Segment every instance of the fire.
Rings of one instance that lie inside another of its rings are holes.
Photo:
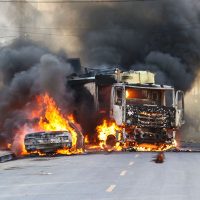
[[[119,126],[117,126],[115,122],[109,122],[106,120],[104,120],[102,125],[97,126],[96,131],[97,129],[98,137],[99,141],[100,139],[100,147],[103,149],[107,148],[109,150],[121,150],[121,147],[118,141],[119,138],[122,130]],[[110,142],[108,141],[109,139],[110,137]]]
[[[7,145],[7,149],[9,150],[13,147],[12,146],[9,142]]]
[[[68,155],[74,153],[79,153],[83,150],[81,149],[77,150],[76,148],[77,140],[77,133],[74,128],[69,124],[71,123],[75,123],[75,121],[73,117],[73,115],[66,115],[66,116],[62,114],[60,109],[56,104],[56,103],[52,97],[51,97],[46,93],[39,95],[36,98],[36,102],[37,106],[28,113],[27,119],[31,120],[38,119],[38,122],[30,127],[30,125],[25,125],[18,130],[17,131],[16,136],[14,141],[14,145],[11,145],[16,149],[12,149],[19,155],[24,155],[28,154],[25,149],[24,144],[24,138],[27,133],[43,131],[67,131],[71,133],[72,139],[72,147],[69,151],[69,149],[62,149],[57,151],[57,153],[62,154],[66,154]],[[19,149],[20,148],[16,146],[21,146],[20,151],[20,153],[19,150],[16,151],[17,147]],[[35,153],[39,153],[39,155],[43,155],[40,151]]]
[[[67,155],[71,155],[72,153],[72,152],[67,149],[58,149],[56,153],[58,154]],[[81,149],[75,149],[77,150],[73,153],[80,154],[83,153],[83,150]]]
[[[154,152],[158,151],[158,152],[162,151],[166,151],[176,147],[176,143],[175,142],[171,144],[164,144],[166,143],[158,145],[151,144],[147,144],[145,143],[136,145],[134,148],[136,151],[156,151]]]
[[[126,90],[126,98],[129,98],[130,95],[128,90]]]
[[[129,146],[129,141],[128,143],[124,142],[120,143],[119,141],[122,141],[122,128],[118,126],[117,126],[115,122],[110,122],[106,120],[104,120],[102,125],[97,126],[96,131],[97,129],[98,137],[99,141],[100,139],[100,144],[101,149],[105,149],[109,151],[112,150],[122,151],[122,148],[127,149],[131,149],[131,148],[136,151],[166,151],[177,147],[177,142],[175,141],[171,144],[164,143],[162,144],[152,144],[144,143],[138,144],[135,142],[134,141],[132,146]]]
[[[126,91],[125,96],[126,94],[126,99],[132,99],[137,98],[135,99],[140,98],[138,99],[143,98],[144,95],[142,94],[141,90],[131,88],[127,88]]]
[[[72,115],[71,115],[64,117],[60,110],[56,105],[55,101],[46,93],[43,95],[41,95],[37,97],[37,101],[39,105],[43,105],[44,107],[44,115],[41,116],[39,122],[39,129],[45,131],[57,131],[55,130],[63,131],[68,130],[72,135],[72,146],[75,147],[77,140],[77,134],[73,128],[69,125],[69,121],[74,122],[74,119]]]
[[[89,144],[89,139],[88,135],[86,135],[84,141],[85,144]]]
[[[43,106],[44,111],[44,115],[40,117],[39,126],[39,128],[46,131],[59,130],[67,130],[67,122],[61,113],[59,108],[56,105],[55,101],[47,94],[46,94],[43,96],[41,95],[37,97],[37,101],[39,105],[42,104],[43,104],[44,108]]]

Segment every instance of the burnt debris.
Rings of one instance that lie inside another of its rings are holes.
[[[156,163],[163,163],[165,159],[165,157],[164,152],[159,152],[155,158],[152,160]]]

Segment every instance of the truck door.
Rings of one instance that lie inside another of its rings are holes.
[[[123,108],[122,110],[123,98],[123,87],[115,87],[114,90],[113,108],[112,112],[113,118],[115,121],[117,125],[121,125],[122,124]]]
[[[184,95],[183,91],[178,90],[176,93],[175,100],[176,116],[176,127],[180,128],[184,123]]]

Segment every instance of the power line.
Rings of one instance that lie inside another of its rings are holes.
[[[46,28],[26,27],[14,27],[21,30],[15,30],[14,28],[10,29],[11,28],[0,27],[0,30],[6,30],[9,32],[17,33],[19,32],[23,34],[24,34],[24,36],[31,34],[29,35],[42,35],[47,36],[66,37],[78,37],[82,34],[79,34],[73,33],[73,28],[71,29],[63,28],[64,29],[58,28],[52,28],[44,27]],[[167,26],[159,27],[158,28],[162,30],[156,30],[154,26],[154,30],[149,30],[149,32],[154,33],[172,32],[176,32],[183,31],[189,29],[200,29],[200,23],[196,23],[194,24],[185,24],[185,26],[179,27],[173,29],[170,27],[169,29]],[[105,31],[113,31],[130,32],[128,31],[141,32],[135,28],[116,28],[118,29],[112,28],[102,28],[96,29],[80,27],[74,27],[74,29],[79,30],[86,29],[90,30],[87,32],[100,31],[98,32]],[[53,32],[55,33],[39,32],[33,32],[29,30],[27,31],[22,29],[33,29],[38,30],[36,29],[44,30],[55,30],[53,31],[60,30],[68,30],[72,32],[72,33],[70,34],[60,34]]]
[[[3,30],[9,30],[24,29],[39,29],[44,30],[42,29],[47,30],[63,30],[68,28],[54,27],[35,27],[25,26],[19,27],[13,26],[12,28],[5,26],[0,26],[0,29]],[[80,29],[78,28],[82,29],[82,27],[73,27],[73,29]]]
[[[80,37],[82,36],[81,32],[80,34],[75,33],[71,30],[77,30],[88,29],[88,33],[96,32],[109,31],[119,31],[123,33],[130,32],[128,31],[141,32],[135,28],[100,28],[95,28],[95,29],[87,27],[70,27],[70,29],[65,28],[53,27],[15,27],[11,28],[3,26],[0,26],[0,32],[1,30],[5,30],[8,32],[14,33],[19,34],[17,33],[23,34],[24,37],[27,37],[32,35],[37,36],[44,36],[67,37]],[[200,29],[200,23],[192,23],[190,24],[180,24],[178,25],[182,27],[174,27],[173,30],[171,26],[170,29],[168,26],[154,27],[154,29],[153,30],[149,30],[148,32],[153,33],[160,33],[167,32],[165,33],[171,32],[169,33],[178,32],[184,31],[188,29],[194,30],[196,29]],[[60,30],[68,30],[72,33],[68,34],[61,34],[54,32],[55,33],[43,32],[36,32],[30,31],[34,29],[35,30],[55,30],[53,31]],[[9,37],[19,37],[17,36],[0,36],[0,38]],[[32,29],[30,30],[22,30],[24,29]],[[85,31],[83,34],[87,34]],[[18,29],[20,30],[15,30]]]
[[[11,27],[7,26],[0,26],[0,30],[15,31],[13,32],[19,31],[15,29],[17,29],[22,30],[20,29],[44,30],[60,30],[64,31],[81,30],[100,31],[108,30],[109,31],[114,30],[129,31],[133,30],[136,31],[137,27],[130,27],[125,28],[121,27],[113,27],[109,28],[105,27],[97,27],[93,28],[85,26],[86,27],[81,26],[73,27],[74,26],[69,26],[69,28],[59,27],[47,27],[23,26],[15,26]],[[178,26],[180,26],[176,28],[176,30],[193,29],[200,28],[200,22],[193,22],[189,23],[185,23],[173,24],[171,25]],[[157,28],[161,28],[167,30],[169,29],[169,26],[159,26],[158,24]],[[24,30],[22,31],[26,32],[28,31]],[[156,28],[156,26],[153,27]]]
[[[35,4],[42,3],[58,4],[69,3],[129,3],[143,1],[156,1],[154,0],[62,0],[54,1],[56,0],[51,0],[43,1],[45,0],[38,1],[32,0],[28,1],[18,0],[0,0],[0,3],[37,3]]]
[[[13,30],[9,31],[8,29],[6,30],[10,32],[24,34],[24,38],[25,37],[29,35],[40,35],[49,36],[64,37],[75,37],[79,35],[76,34],[61,34],[49,33],[35,32],[28,31],[18,30],[20,31],[16,30],[15,31]],[[2,30],[1,27],[0,30]],[[11,35],[10,37],[12,37]]]
[[[0,36],[0,38],[14,38],[19,37],[17,35],[15,36]]]

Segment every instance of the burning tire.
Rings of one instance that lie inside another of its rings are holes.
[[[106,146],[110,148],[116,147],[115,146],[117,142],[117,140],[115,136],[113,135],[108,135],[106,141]]]

